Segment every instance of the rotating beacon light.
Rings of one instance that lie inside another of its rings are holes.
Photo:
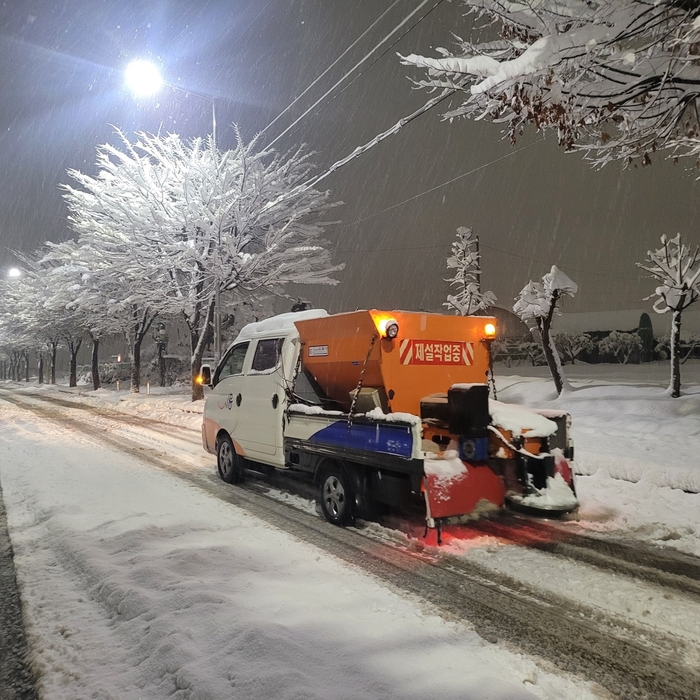
[[[496,333],[496,327],[494,323],[485,323],[484,330],[484,340],[494,340]]]

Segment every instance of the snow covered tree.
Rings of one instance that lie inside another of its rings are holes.
[[[52,309],[63,317],[71,317],[75,326],[81,328],[90,339],[92,347],[91,360],[91,370],[93,389],[97,390],[101,386],[99,372],[99,348],[101,339],[110,334],[121,334],[133,339],[133,308],[137,297],[131,288],[130,281],[126,276],[114,273],[114,257],[107,251],[94,249],[87,235],[83,242],[69,241],[58,244],[47,244],[40,261],[46,272],[46,279],[52,290],[51,299],[46,303],[47,308]],[[127,297],[128,303],[121,303]],[[155,318],[151,313],[149,320]]]
[[[299,186],[308,180],[312,168],[308,154],[301,149],[282,156],[271,149],[258,150],[256,141],[245,145],[239,137],[235,149],[219,152],[212,139],[185,142],[173,134],[164,137],[139,133],[134,144],[121,134],[123,150],[107,145],[98,148],[98,176],[92,177],[76,171],[68,172],[80,187],[65,187],[65,199],[71,212],[70,223],[82,238],[89,236],[94,247],[101,250],[107,241],[119,259],[119,276],[132,279],[141,299],[150,301],[151,319],[140,324],[146,331],[156,312],[183,317],[190,331],[193,400],[203,397],[202,388],[196,381],[206,343],[211,337],[216,294],[228,304],[248,295],[281,294],[287,283],[334,284],[331,274],[341,268],[332,266],[322,236],[325,224],[321,218],[330,207],[329,193]]]
[[[46,298],[39,282],[31,266],[26,261],[22,276],[0,285],[0,296],[2,300],[0,307],[0,345],[4,346],[6,354],[10,361],[10,369],[14,379],[18,379],[20,359],[25,358],[25,378],[28,374],[28,359],[30,351],[35,350],[41,353],[46,347],[45,342],[52,331],[47,329],[48,318],[44,311],[43,304]],[[58,341],[57,334],[54,339],[57,345]]]
[[[633,353],[637,352],[641,352],[643,344],[641,338],[635,333],[629,333],[618,331],[612,331],[609,335],[599,341],[598,346],[602,355],[611,355],[616,359],[618,363],[627,364]]]
[[[596,347],[588,333],[570,333],[562,332],[554,335],[554,342],[555,346],[561,355],[565,363],[569,362],[573,365],[577,356],[583,352],[590,352]]]
[[[537,330],[541,339],[543,351],[558,394],[561,394],[566,382],[560,359],[551,332],[551,325],[555,314],[561,313],[558,307],[563,295],[574,296],[578,290],[577,285],[554,265],[549,272],[542,278],[542,282],[536,282],[530,281],[521,291],[513,309],[517,316],[533,330]]]
[[[672,397],[679,397],[681,384],[680,377],[680,341],[682,312],[700,298],[700,249],[697,245],[694,250],[682,241],[681,235],[677,234],[674,238],[669,240],[665,235],[661,237],[662,248],[647,252],[647,260],[643,263],[638,263],[639,267],[648,272],[661,283],[647,299],[655,298],[653,309],[660,314],[671,312],[672,316],[670,340],[671,378],[668,390]]]
[[[600,165],[616,159],[649,163],[653,152],[663,150],[670,155],[700,156],[700,129],[698,103],[700,83],[700,4],[695,0],[622,0],[615,2],[580,0],[539,0],[530,3],[517,0],[461,0],[467,9],[464,28],[455,28],[455,35],[471,32],[475,40],[459,39],[455,50],[438,49],[439,58],[412,55],[401,57],[402,63],[427,70],[427,78],[417,82],[418,86],[462,94],[463,102],[444,116],[449,119],[460,117],[484,119],[502,124],[513,141],[528,123],[540,130],[555,129],[560,144],[568,150],[582,150]],[[484,20],[490,25],[483,40],[478,35],[480,24],[477,20]]]
[[[447,300],[443,305],[454,311],[459,315],[466,316],[477,314],[496,304],[496,296],[492,291],[481,292],[480,278],[481,274],[480,254],[478,248],[478,239],[474,237],[471,228],[459,227],[457,231],[457,238],[452,245],[452,254],[447,259],[447,268],[454,271],[454,275],[446,280],[456,289],[456,293],[448,295]]]

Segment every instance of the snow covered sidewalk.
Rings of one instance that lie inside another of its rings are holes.
[[[400,597],[367,576],[270,527],[237,508],[144,463],[98,446],[72,430],[50,424],[0,400],[0,472],[28,626],[28,635],[44,698],[51,700],[164,698],[268,700],[272,698],[393,698],[572,698],[595,698],[589,687],[546,673],[531,660],[486,642],[464,626],[447,623],[413,600]]]
[[[573,388],[556,398],[546,367],[496,368],[500,400],[568,411],[571,415],[576,454],[577,489],[581,506],[576,517],[579,525],[591,531],[638,538],[700,556],[700,362],[683,365],[684,395],[674,400],[664,392],[668,382],[668,363],[640,365],[570,365],[565,369]]]

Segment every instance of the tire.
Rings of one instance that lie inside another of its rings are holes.
[[[354,522],[354,508],[355,498],[351,482],[343,468],[338,465],[331,465],[324,470],[321,481],[320,498],[322,511],[327,521],[338,526],[345,526]]]
[[[225,482],[231,484],[239,483],[242,478],[242,471],[241,458],[236,452],[230,437],[227,435],[222,435],[217,442],[217,468],[220,478]]]

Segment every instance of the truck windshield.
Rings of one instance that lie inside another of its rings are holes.
[[[223,363],[219,367],[215,379],[215,383],[229,376],[241,374],[245,357],[249,346],[249,342],[245,342],[237,345],[232,348],[224,359]]]

